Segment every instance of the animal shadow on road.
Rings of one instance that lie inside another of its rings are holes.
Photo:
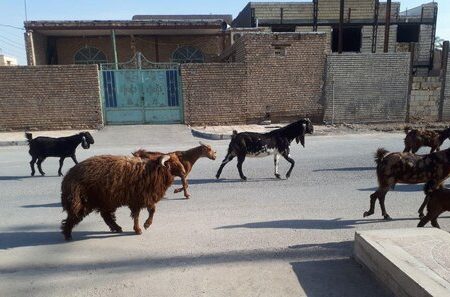
[[[57,203],[41,204],[36,204],[26,205],[20,206],[23,208],[44,208],[57,207],[61,207],[61,203],[59,202]]]
[[[340,218],[327,220],[323,219],[283,220],[274,221],[257,222],[238,225],[234,225],[222,226],[214,229],[232,229],[239,228],[262,229],[316,229],[320,230],[343,229],[351,229],[358,225],[370,224],[375,223],[385,223],[387,220],[379,219],[372,219],[350,220],[344,220]],[[398,218],[393,221],[417,221],[420,219],[412,217],[410,218]]]
[[[40,176],[34,176],[36,177],[30,176],[0,176],[0,181],[6,181],[19,180],[33,178],[37,178],[44,177],[39,175]]]
[[[38,231],[34,232],[26,231],[14,231],[12,232],[0,232],[0,250],[22,247],[27,247],[51,245],[64,244],[66,243],[62,234],[58,231]],[[134,232],[112,233],[108,231],[102,232],[79,231],[81,232],[74,232],[73,236],[75,241],[85,240],[89,239],[98,238],[104,238],[122,236],[130,236],[135,234]]]
[[[246,181],[244,181],[240,179],[217,179],[213,178],[207,179],[188,179],[188,184],[191,185],[203,184],[224,183],[242,183],[261,182],[265,182],[272,181],[276,182],[280,180],[274,177],[272,178],[250,178]],[[179,180],[175,180],[173,184],[176,185],[181,185],[181,181]]]
[[[423,192],[423,184],[397,184],[399,185],[395,185],[394,189],[390,191],[405,192]],[[360,191],[374,192],[379,188],[377,187],[373,187],[369,188],[365,188],[359,189],[357,190]]]
[[[375,171],[376,169],[376,168],[372,166],[370,167],[355,167],[337,168],[332,168],[318,169],[312,171],[314,172],[320,172],[339,171]]]

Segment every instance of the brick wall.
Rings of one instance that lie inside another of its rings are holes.
[[[401,122],[405,121],[409,78],[409,64],[410,57],[408,53],[395,53],[361,54],[346,53],[341,55],[337,54],[329,55],[327,61],[327,75],[325,91],[326,106],[324,119],[331,122],[333,107],[333,93],[335,114],[334,119],[336,123],[343,122]],[[333,90],[333,80],[334,82],[334,93]]]
[[[156,62],[171,62],[172,53],[178,48],[185,46],[192,46],[201,50],[205,57],[205,62],[211,62],[216,61],[223,49],[223,40],[225,37],[225,46],[230,46],[230,40],[229,34],[224,35],[219,34],[215,35],[156,36],[143,35],[127,36],[120,35],[116,36],[116,45],[119,62],[128,62],[134,55],[138,51],[142,52],[147,59]],[[55,37],[58,65],[65,65],[74,64],[74,57],[77,51],[87,46],[97,48],[103,52],[110,63],[114,62],[113,50],[111,36],[88,36],[84,37]],[[46,37],[34,32],[33,34],[36,59],[36,65],[44,65],[47,63],[46,59],[47,41]],[[158,47],[158,57],[156,54],[156,44]]]
[[[185,123],[193,125],[218,125],[228,123],[240,123],[245,119],[246,97],[245,91],[246,73],[245,65],[241,63],[211,63],[209,64],[182,64],[181,71],[183,87]]]
[[[433,121],[438,121],[439,104],[440,100],[441,84],[439,77],[414,77],[411,91],[410,104],[410,122]]]
[[[183,85],[187,124],[221,124],[254,123],[262,121],[269,112],[273,121],[291,120],[303,117],[309,117],[316,122],[321,121],[323,114],[323,108],[321,100],[325,59],[326,35],[322,33],[316,34],[284,33],[274,34],[256,33],[243,35],[233,46],[233,51],[224,59],[236,61],[240,63],[192,65],[182,65]],[[285,55],[280,55],[275,52],[277,47],[285,48]],[[224,110],[227,116],[223,117],[220,113]]]
[[[362,40],[361,53],[372,53],[372,44],[373,26],[362,26]],[[378,26],[376,44],[376,52],[381,54],[384,50],[385,25],[383,25]],[[397,31],[398,25],[391,25],[390,28],[389,42],[389,46],[388,51],[391,52],[396,52],[397,46]]]
[[[444,95],[443,114],[443,120],[445,121],[449,121],[450,119],[450,53],[448,56],[447,73],[445,86]]]
[[[0,131],[23,130],[27,129],[32,130],[69,129],[96,128],[102,124],[102,118],[99,94],[99,85],[97,65],[81,65],[79,66],[42,66],[30,67],[26,66],[12,67],[0,67]]]

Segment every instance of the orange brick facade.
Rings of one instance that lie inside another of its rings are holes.
[[[75,129],[97,128],[102,125],[102,116],[99,95],[99,83],[97,65],[91,65],[67,66],[5,67],[0,67],[0,131],[29,130]]]
[[[182,65],[183,90],[185,105],[185,115],[186,123],[192,125],[213,124],[217,125],[232,124],[256,123],[265,119],[268,112],[272,121],[292,120],[301,117],[308,117],[317,122],[322,120],[323,116],[322,90],[324,75],[326,40],[325,34],[311,34],[289,33],[271,34],[257,33],[245,35],[235,43],[232,49],[224,58],[236,62],[227,64],[188,64]]]

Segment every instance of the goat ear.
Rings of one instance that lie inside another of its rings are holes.
[[[164,155],[160,157],[160,163],[163,167],[167,167],[165,166],[165,162],[166,162],[170,159],[170,155]]]

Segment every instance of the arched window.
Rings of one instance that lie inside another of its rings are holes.
[[[172,55],[172,62],[179,63],[203,63],[204,61],[204,57],[203,53],[199,49],[189,46],[184,46],[186,47],[181,47],[175,50]]]
[[[107,61],[106,57],[104,53],[98,49],[94,47],[85,47],[77,51],[74,57],[75,64],[96,64],[107,63]]]

